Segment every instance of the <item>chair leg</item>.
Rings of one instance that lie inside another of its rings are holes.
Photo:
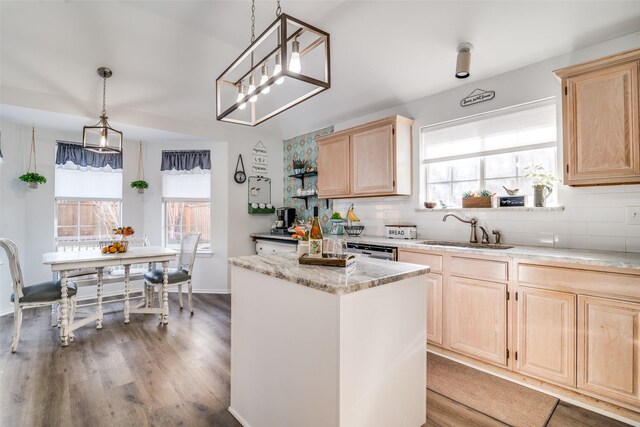
[[[179,302],[180,308],[182,311],[183,307],[182,288],[182,284],[179,284],[178,286]]]
[[[14,306],[14,330],[12,346],[12,353],[16,353],[20,336],[22,319],[22,308],[17,302]]]
[[[54,327],[58,325],[58,321],[57,310],[56,311],[57,304],[52,304],[51,307],[51,312],[50,327]]]
[[[70,302],[69,303],[70,307],[69,312],[69,325],[73,324],[76,312],[77,302],[75,294],[74,296],[70,298]],[[69,334],[70,340],[74,340],[74,333],[72,330]]]
[[[189,281],[188,282],[188,298],[189,308],[192,316],[194,314],[194,310],[192,300],[192,284],[191,280]]]

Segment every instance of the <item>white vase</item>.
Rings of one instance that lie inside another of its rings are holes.
[[[309,242],[307,241],[298,241],[297,248],[297,253],[298,257],[300,257],[306,254],[308,254],[309,250]]]

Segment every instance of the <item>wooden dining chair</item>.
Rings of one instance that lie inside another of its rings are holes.
[[[17,245],[11,240],[4,238],[0,238],[0,245],[6,252],[13,284],[13,292],[10,298],[14,305],[14,328],[12,345],[11,349],[14,354],[16,352],[20,336],[22,320],[22,312],[23,308],[30,308],[51,305],[61,302],[61,284],[60,280],[53,280],[32,285],[25,286],[19,260]],[[76,298],[77,288],[75,282],[69,281],[67,286],[69,301],[69,322],[73,324],[76,306]]]
[[[192,298],[192,273],[198,245],[200,237],[200,233],[186,233],[181,240],[181,248],[179,256],[177,268],[170,268],[168,274],[168,286],[178,286],[178,290],[180,309],[183,309],[182,290],[182,286],[186,284],[188,288],[188,301],[191,314],[194,313]],[[145,284],[145,295],[146,305],[149,307],[153,305],[154,293],[154,287],[158,294],[158,302],[160,306],[162,303],[159,293],[163,280],[163,269],[153,269],[144,274]]]

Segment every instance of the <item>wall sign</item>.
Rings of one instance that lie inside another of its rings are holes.
[[[487,101],[494,99],[495,95],[495,91],[486,91],[478,88],[473,91],[466,97],[461,100],[460,103],[461,107],[464,107],[482,102]]]
[[[259,142],[253,147],[252,156],[253,161],[252,164],[252,172],[257,173],[262,175],[266,175],[268,171],[268,162],[267,149],[261,141],[257,141]]]

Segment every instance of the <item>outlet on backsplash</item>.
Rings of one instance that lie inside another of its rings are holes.
[[[626,209],[626,223],[629,225],[640,225],[640,206],[628,206]]]

